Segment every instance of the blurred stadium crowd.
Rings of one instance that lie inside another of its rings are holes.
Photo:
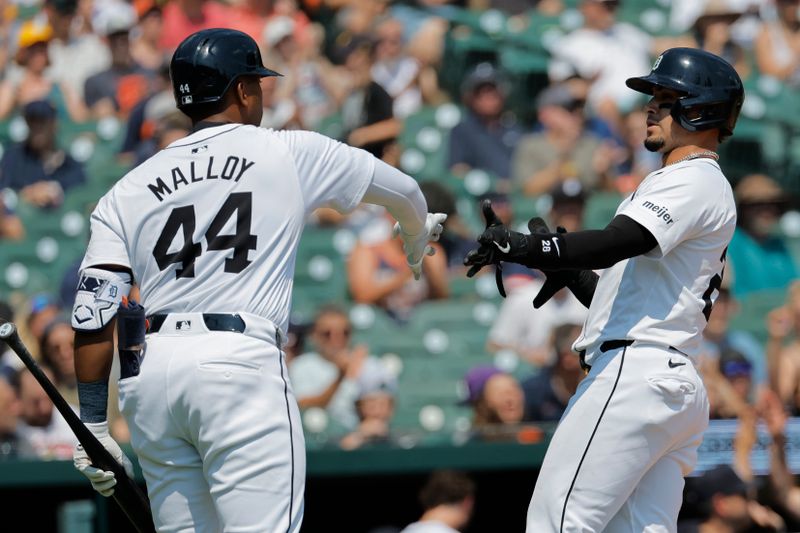
[[[93,204],[127,170],[190,131],[191,123],[175,109],[168,73],[170,52],[186,35],[206,27],[232,27],[250,34],[262,47],[266,65],[285,77],[264,79],[264,127],[312,129],[369,151],[420,180],[431,210],[450,215],[436,255],[425,260],[423,282],[414,283],[387,213],[364,206],[347,215],[320,209],[309,223],[298,253],[289,347],[291,380],[302,410],[309,448],[461,444],[475,439],[540,442],[558,419],[583,375],[571,346],[587,311],[566,291],[535,312],[531,302],[543,282],[540,273],[510,265],[502,272],[509,295],[504,301],[497,294],[493,272],[467,280],[461,261],[482,226],[478,202],[489,197],[503,221],[522,226],[534,215],[569,230],[604,227],[620,202],[661,160],[641,147],[646,127],[642,100],[624,85],[626,77],[645,74],[660,51],[673,46],[701,47],[724,57],[738,69],[748,93],[735,136],[722,146],[721,165],[734,186],[739,218],[722,287],[705,332],[707,351],[699,363],[710,393],[713,419],[738,419],[733,467],[712,468],[689,484],[687,500],[697,511],[685,531],[717,525],[715,531],[780,530],[800,524],[800,487],[794,485],[784,452],[788,417],[800,414],[800,218],[794,198],[800,187],[800,0],[226,0],[0,0],[0,317],[13,319],[66,398],[78,405],[68,316]],[[0,458],[71,458],[74,436],[14,354],[0,347]],[[474,485],[457,472],[435,476],[422,496],[426,509],[457,503],[467,524]],[[769,434],[770,474],[757,483],[748,454],[759,438],[758,426]],[[113,412],[114,438],[126,441],[125,422]]]

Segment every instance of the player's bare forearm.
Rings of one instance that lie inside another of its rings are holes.
[[[112,320],[105,328],[97,332],[76,332],[74,348],[76,377],[79,382],[93,382],[108,379],[113,359],[114,347],[114,331],[116,320]]]
[[[780,501],[785,500],[794,484],[794,478],[787,465],[785,452],[786,438],[784,434],[772,435],[772,441],[770,445],[770,459],[771,464],[770,473],[770,477],[771,483]]]

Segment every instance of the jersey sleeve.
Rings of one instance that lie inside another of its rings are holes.
[[[374,157],[364,150],[352,147],[317,133],[306,131],[276,131],[288,146],[295,163],[305,204],[308,211],[324,206],[332,207],[340,212],[346,212],[355,208],[360,202],[372,179],[375,163]]]
[[[93,266],[105,264],[118,265],[131,268],[131,264],[126,245],[118,210],[114,208],[113,191],[101,198],[90,218],[90,238],[88,248],[80,267],[82,269]]]
[[[713,179],[704,179],[705,176],[681,169],[660,177],[648,186],[636,191],[631,200],[618,214],[627,216],[643,226],[652,234],[659,246],[645,255],[657,258],[665,256],[681,242],[694,237],[717,225],[719,217],[713,208],[713,203],[710,199],[719,196],[720,187],[713,187],[717,182]]]

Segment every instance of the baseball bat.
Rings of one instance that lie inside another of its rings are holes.
[[[14,323],[6,322],[0,326],[0,340],[6,343],[19,357],[53,402],[80,442],[95,467],[114,473],[117,482],[112,496],[129,520],[139,533],[156,533],[147,497],[128,476],[124,468],[105,448],[83,423],[35,361],[21,340]]]

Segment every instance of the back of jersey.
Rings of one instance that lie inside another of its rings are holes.
[[[267,318],[285,331],[288,320],[296,251],[307,213],[324,204],[346,211],[358,204],[371,179],[374,162],[368,154],[311,132],[277,132],[245,125],[228,124],[200,130],[174,143],[129,173],[102,199],[92,216],[92,237],[83,267],[104,264],[120,264],[131,267],[147,312],[248,312]]]

